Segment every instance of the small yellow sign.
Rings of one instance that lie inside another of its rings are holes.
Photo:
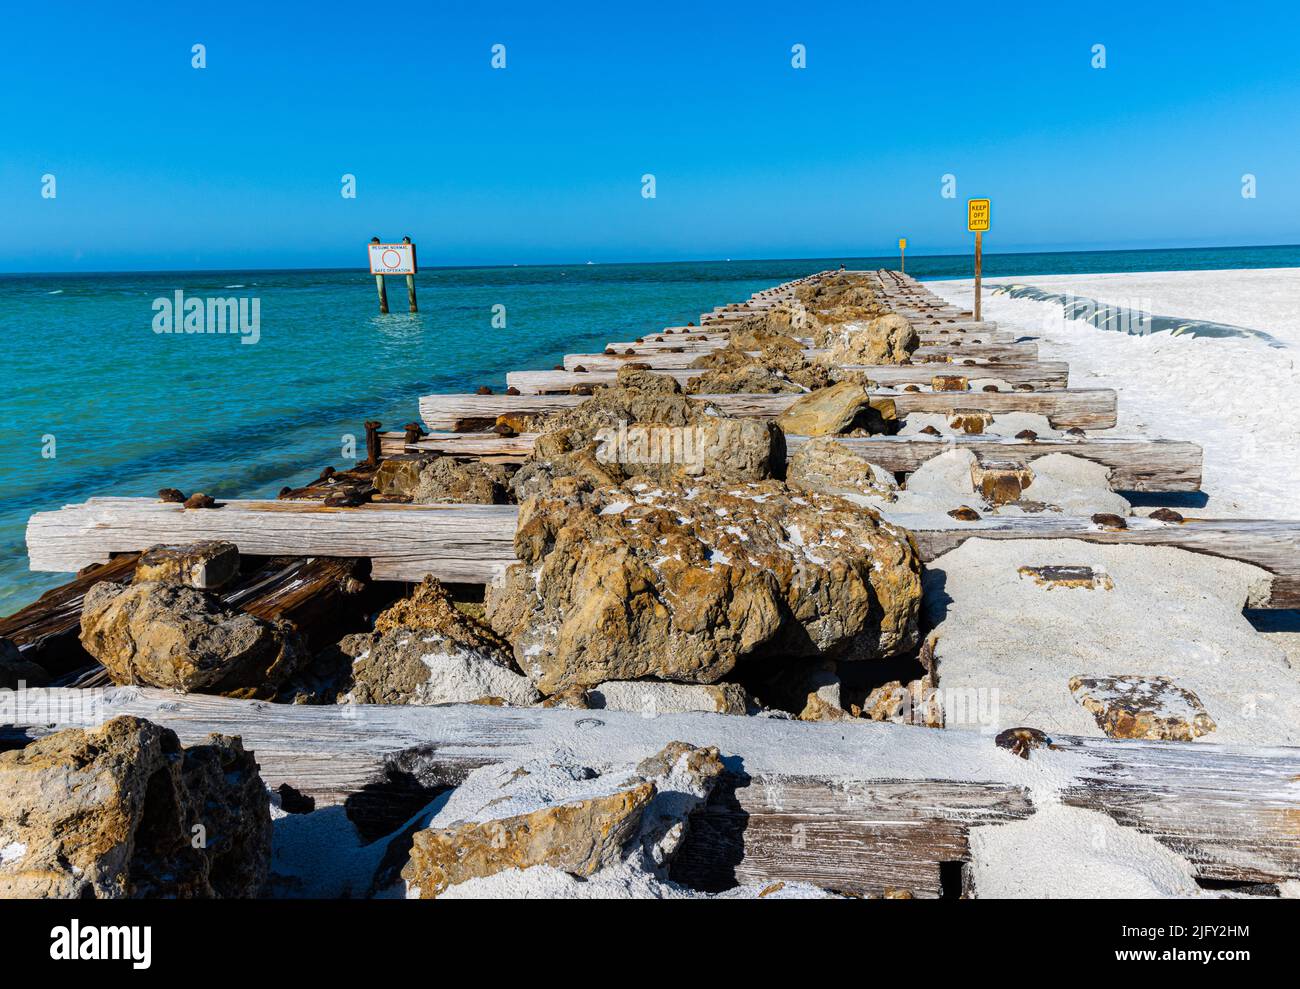
[[[991,204],[990,199],[970,199],[968,203],[968,230],[973,232],[977,231],[981,232],[990,230]]]
[[[906,238],[899,238],[899,250],[905,250],[907,245]]]

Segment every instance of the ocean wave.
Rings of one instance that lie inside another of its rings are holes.
[[[64,293],[64,289],[55,290],[45,293],[48,295],[60,295]]]
[[[1265,332],[1249,328],[1209,321],[1151,314],[1142,310],[1113,305],[1094,299],[1066,293],[1055,293],[1024,284],[994,286],[993,293],[1013,298],[1061,304],[1066,319],[1087,321],[1096,328],[1140,336],[1166,332],[1173,336],[1220,338],[1251,338],[1259,340],[1271,347],[1284,348],[1286,344]]]

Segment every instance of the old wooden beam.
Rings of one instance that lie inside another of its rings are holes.
[[[137,498],[93,498],[82,504],[33,515],[26,529],[31,569],[70,572],[108,559],[111,553],[140,550],[159,543],[185,543],[207,538],[233,541],[244,555],[355,557],[371,559],[371,577],[377,580],[421,580],[427,573],[449,582],[487,583],[503,563],[512,562],[515,506],[366,504],[352,508],[336,508],[309,501],[226,501],[211,509],[187,510],[178,505]]]
[[[566,354],[563,359],[564,368],[570,372],[579,365],[590,371],[616,371],[630,363],[644,363],[656,370],[692,368],[694,362],[702,356],[722,348],[716,346],[691,348],[684,345],[680,353],[662,349],[639,351],[630,347],[613,354]],[[966,358],[1002,363],[1034,363],[1038,357],[1037,345],[1033,343],[981,344],[958,345],[943,345],[917,348],[912,357],[912,362],[932,365],[943,365]],[[804,352],[807,359],[816,360],[827,355],[829,351],[818,349],[809,349]],[[750,352],[756,361],[760,356],[757,352]],[[632,354],[626,354],[627,349],[635,350]]]
[[[675,740],[719,747],[731,771],[725,785],[694,823],[699,827],[675,874],[703,884],[805,880],[840,891],[877,896],[887,887],[905,888],[922,897],[939,895],[941,864],[968,860],[968,828],[1020,819],[1034,813],[1034,792],[1109,815],[1179,851],[1202,878],[1270,882],[1300,878],[1300,843],[1295,840],[1295,821],[1300,814],[1300,750],[1058,737],[1023,760],[977,731],[927,729],[864,721],[830,724],[766,721],[758,733],[751,718],[702,714],[649,717],[623,712],[493,708],[474,704],[430,707],[280,705],[135,688],[98,691],[0,692],[0,722],[36,732],[94,723],[125,713],[174,729],[185,745],[217,732],[243,737],[271,787],[287,782],[325,807],[380,790],[398,776],[434,786],[458,784],[473,767],[555,753],[595,767],[636,761]]]
[[[908,435],[861,437],[834,437],[837,441],[878,466],[897,473],[911,473],[933,458],[953,449],[968,449],[982,461],[1030,464],[1036,459],[1054,453],[1068,454],[1109,467],[1111,490],[1159,492],[1198,491],[1201,483],[1202,449],[1194,443],[1159,439],[1096,437],[1041,438],[1030,440],[988,435],[963,435],[939,437]],[[451,455],[524,457],[531,452],[537,433],[500,436],[494,433],[433,433],[408,445],[401,434],[386,434],[384,453],[391,455],[411,450],[435,451]],[[787,433],[786,452],[792,457],[808,438]]]
[[[976,396],[969,392],[881,391],[877,393],[894,401],[899,414],[922,413],[950,414],[957,408],[977,407],[995,415],[1015,412],[1043,414],[1055,428],[1110,429],[1116,425],[1116,393],[1110,389],[1061,389],[1057,390],[981,392]],[[579,395],[438,395],[426,395],[419,399],[420,416],[428,428],[435,431],[468,432],[490,429],[498,416],[507,414],[524,415],[545,414],[576,406],[587,399]],[[726,394],[691,396],[715,405],[728,415],[776,418],[800,396],[789,394]]]
[[[514,559],[515,506],[366,504],[355,508],[327,508],[312,502],[230,501],[214,509],[191,510],[146,499],[100,498],[31,516],[26,538],[32,570],[71,571],[107,560],[111,553],[138,551],[154,544],[227,539],[249,554],[369,557],[374,580],[418,581],[429,574],[447,582],[486,583]],[[1238,560],[1261,567],[1273,575],[1259,589],[1250,607],[1300,608],[1300,521],[1193,519],[1172,523],[1134,517],[1123,530],[1103,529],[1086,518],[1053,515],[991,516],[972,522],[890,513],[891,520],[912,532],[924,561],[930,561],[972,537],[999,539],[1078,539],[1102,543],[1167,546]]]
[[[865,372],[869,379],[883,386],[930,385],[933,377],[940,374],[954,374],[964,376],[973,382],[1000,381],[1013,385],[1026,384],[1034,388],[1065,388],[1068,384],[1068,364],[1048,361],[1032,363],[980,363],[972,364],[854,365],[846,369]],[[615,383],[616,371],[585,372],[557,371],[517,371],[507,373],[507,385],[527,394],[565,393],[580,385],[592,386]],[[697,369],[654,371],[670,375],[683,385],[704,371]]]

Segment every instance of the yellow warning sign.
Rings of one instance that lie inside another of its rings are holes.
[[[970,199],[968,203],[968,230],[981,232],[990,230],[991,204],[990,199]]]
[[[907,245],[906,238],[899,238],[899,250],[905,250]]]

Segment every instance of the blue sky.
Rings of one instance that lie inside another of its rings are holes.
[[[311,3],[97,3],[10,4],[0,45],[0,271],[50,271],[360,265],[369,236],[415,238],[425,265],[888,254],[904,235],[914,253],[965,252],[964,203],[971,196],[994,199],[988,252],[1300,242],[1300,15],[1295,4],[1208,5],[896,3],[402,3]],[[491,46],[506,44],[507,69],[490,68]],[[807,69],[791,68],[791,45],[806,45]],[[57,199],[41,198],[41,176],[56,175]],[[207,45],[207,68],[190,67],[194,43]],[[342,174],[356,175],[357,198],[340,196]],[[1257,199],[1240,195],[1244,173],[1257,176]],[[1091,68],[1093,44],[1105,44],[1107,68]],[[642,174],[656,176],[656,199],[641,197]],[[944,174],[956,175],[957,198],[940,196]]]

